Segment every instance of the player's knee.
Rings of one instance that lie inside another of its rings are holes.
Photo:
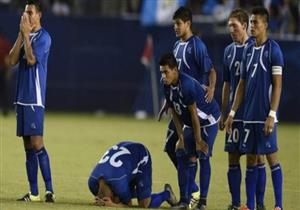
[[[229,154],[228,159],[229,165],[238,165],[240,162],[240,154],[236,153],[227,153]]]
[[[31,136],[30,139],[31,144],[33,149],[37,151],[44,147],[43,140],[44,139],[40,136]]]
[[[257,164],[257,155],[247,155],[247,166],[256,166]]]
[[[192,163],[196,163],[197,161],[197,157],[195,156],[191,156],[193,157],[189,157],[189,162]]]
[[[278,164],[279,164],[279,160],[277,154],[277,152],[270,154],[267,155],[267,159],[270,167],[274,166]]]
[[[258,155],[257,162],[259,164],[264,164],[265,163],[264,156],[265,155]]]

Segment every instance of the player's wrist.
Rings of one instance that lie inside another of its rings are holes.
[[[236,113],[234,110],[231,110],[229,114],[230,117],[234,118],[234,117]]]
[[[268,116],[274,118],[272,119],[276,119],[276,111],[272,110],[271,109]]]

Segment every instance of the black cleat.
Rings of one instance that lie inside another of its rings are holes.
[[[53,193],[49,191],[47,191],[45,195],[45,202],[52,203],[56,202],[55,201],[55,197],[54,193]]]

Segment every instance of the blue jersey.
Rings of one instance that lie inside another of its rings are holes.
[[[168,86],[164,85],[164,92],[166,100],[169,106],[175,110],[183,124],[184,124],[192,128],[191,115],[187,107],[195,102],[197,106],[197,111],[200,121],[201,127],[209,126],[215,124],[218,120],[220,116],[220,111],[217,103],[214,98],[211,103],[205,103],[205,90],[203,86],[197,81],[191,77],[186,74],[179,72],[179,80],[177,86],[171,86],[173,85]]]
[[[227,111],[231,110],[231,108],[233,104],[235,94],[240,78],[240,67],[243,55],[244,50],[247,45],[254,42],[254,39],[250,38],[249,38],[244,45],[239,45],[235,43],[234,42],[226,47],[224,52],[223,63],[223,78],[224,82],[228,82],[230,85],[230,93],[228,110]],[[237,111],[235,115],[234,121],[242,121],[243,112],[244,106],[243,102]]]
[[[189,75],[197,80],[201,84],[203,84],[207,86],[209,85],[208,80],[208,74],[209,72],[213,67],[211,60],[208,54],[207,49],[205,45],[201,40],[200,38],[194,35],[193,34],[186,42],[178,41],[175,43],[173,51],[175,57],[178,63],[178,67],[180,71]]]
[[[268,39],[263,45],[259,47],[255,47],[255,43],[249,44],[244,52],[243,59],[241,67],[241,77],[245,82],[244,105],[244,114],[243,119],[245,123],[264,123],[269,113],[270,109],[271,98],[272,90],[272,75],[281,75],[284,65],[283,56],[281,50],[279,46],[274,40]],[[275,118],[275,123],[277,120]]]
[[[17,77],[17,83],[15,100],[15,104],[23,105],[28,106],[36,106],[45,107],[45,93],[46,89],[47,67],[48,57],[51,44],[51,39],[48,33],[45,29],[41,28],[40,30],[34,33],[30,33],[30,38],[31,44],[36,61],[35,65],[28,65],[27,62],[25,53],[24,46],[21,48],[19,62],[19,67]]]
[[[119,197],[122,203],[127,204],[134,197],[133,192],[133,187],[139,183],[132,183],[135,181],[140,181],[135,179],[139,176],[146,176],[146,179],[150,179],[152,183],[151,170],[151,159],[150,154],[144,145],[139,143],[127,142],[121,142],[114,146],[107,151],[102,157],[90,175],[96,180],[103,178],[105,181],[111,188],[114,194]],[[148,168],[145,172],[144,168]],[[151,185],[150,190],[151,192]]]

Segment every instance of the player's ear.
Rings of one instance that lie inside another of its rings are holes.
[[[245,23],[245,21],[242,25],[244,30],[247,30],[248,23]]]
[[[191,21],[189,20],[188,19],[187,23],[189,27],[190,29],[191,27]]]

